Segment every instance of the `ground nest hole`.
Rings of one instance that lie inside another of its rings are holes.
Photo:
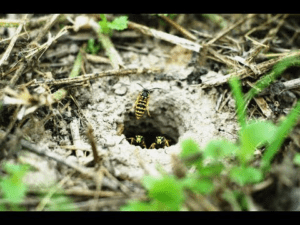
[[[144,115],[141,119],[137,120],[132,112],[129,112],[125,117],[124,127],[124,131],[123,133],[130,144],[130,141],[128,138],[136,137],[134,136],[138,135],[142,135],[144,138],[145,143],[148,150],[151,145],[151,144],[155,142],[157,136],[164,136],[168,141],[169,139],[169,144],[170,146],[175,145],[178,141],[179,137],[179,133],[176,124],[170,125],[165,125],[155,117],[153,113],[150,112],[151,116],[150,118],[148,115]],[[167,119],[169,118],[164,118]]]

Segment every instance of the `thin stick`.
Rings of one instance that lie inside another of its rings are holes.
[[[81,50],[79,51],[75,60],[71,73],[69,74],[69,78],[71,78],[78,77],[80,72],[81,72],[81,67],[83,59]],[[51,94],[53,99],[56,101],[59,101],[66,97],[68,92],[67,91],[66,89],[62,88],[61,88],[55,92],[56,93]]]
[[[187,38],[191,39],[192,41],[196,41],[197,39],[197,37],[184,28],[180,25],[168,17],[160,14],[159,16],[171,25],[180,32]]]
[[[99,164],[100,166],[101,160],[101,159],[98,154],[97,147],[95,139],[93,132],[93,129],[91,125],[89,123],[88,129],[86,133],[87,136],[91,146],[93,154],[94,160],[95,165]]]
[[[155,68],[153,69],[147,68],[130,68],[130,69],[110,70],[97,73],[87,74],[80,76],[72,78],[54,79],[39,81],[34,80],[34,82],[32,85],[42,84],[51,85],[58,85],[74,83],[81,82],[93,79],[96,79],[107,76],[123,76],[133,74],[155,73],[163,71],[161,70],[163,69],[159,69]]]
[[[202,46],[194,42],[187,39],[178,37],[174,35],[169,34],[164,32],[153,29],[146,26],[142,25],[132,22],[128,21],[128,28],[137,30],[142,33],[146,35],[154,37],[174,44],[180,45],[185,48],[197,52],[199,52]]]
[[[38,36],[30,43],[38,43],[47,33],[50,29],[55,23],[56,22],[60,15],[61,14],[54,14],[45,25],[38,34]]]
[[[75,119],[70,122],[71,137],[72,135],[73,144],[76,146],[81,144],[81,141],[79,132],[79,128],[78,123],[80,122],[76,119],[78,118],[73,118]],[[84,156],[83,151],[81,150],[76,149],[75,152],[75,154],[80,164],[81,164],[79,160],[80,160],[80,158]]]
[[[50,190],[47,194],[40,202],[36,208],[36,211],[42,211],[46,205],[50,201],[51,197],[55,194],[55,192],[61,188],[62,188],[63,184],[68,180],[70,179],[70,175],[67,175],[69,176],[63,178],[58,184],[59,185],[57,185]]]
[[[293,89],[300,88],[300,78],[298,78],[296,79],[291,80],[281,83],[284,85],[284,89],[282,91]],[[261,91],[261,92],[257,94],[257,96],[261,96],[265,95],[269,93],[269,89],[267,88]]]
[[[6,130],[6,133],[3,135],[1,140],[0,141],[0,146],[2,146],[2,145],[10,133],[15,124],[17,120],[17,116],[20,110],[20,106],[17,106],[14,112],[13,117],[9,125]]]
[[[266,44],[265,46],[264,44],[269,40],[273,38],[275,38],[274,37],[280,28],[283,24],[285,20],[288,16],[288,14],[287,14],[283,16],[283,17],[275,28],[271,29],[270,29],[268,33],[261,43],[257,42],[253,40],[247,35],[245,35],[245,37],[255,42],[255,43],[259,45],[255,48],[247,59],[246,61],[250,64],[261,51],[263,48],[267,48]]]
[[[96,194],[100,197],[116,197],[127,196],[120,192],[110,191],[99,191],[95,190],[75,189],[68,189],[62,190],[58,189],[54,194],[61,194],[79,196],[92,197],[96,195]],[[47,193],[50,191],[48,190],[44,190],[36,189],[38,190],[32,189],[28,190],[29,194],[30,193],[36,194],[34,193],[41,194]]]
[[[255,73],[251,70],[247,68],[245,68],[240,70],[239,70],[236,72],[231,73],[222,77],[220,77],[208,80],[203,81],[203,86],[206,87],[217,86],[226,83],[232,76],[236,76],[242,79],[246,77],[253,76],[254,74]],[[300,52],[296,52],[285,54],[285,56],[280,57],[266,61],[257,65],[257,68],[261,73],[262,74],[268,71],[274,65],[285,58],[293,56],[299,56],[300,54]]]
[[[54,41],[63,35],[67,33],[67,29],[73,28],[71,26],[67,26],[65,27],[59,31],[59,33],[53,38],[49,37],[49,40],[45,43],[37,48],[34,48],[30,53],[20,60],[21,61],[26,59],[28,64],[29,63],[30,63],[34,55],[38,53],[45,52],[48,48],[53,42]],[[14,75],[10,81],[11,85],[15,85],[15,84],[23,72],[26,66],[26,64],[25,63],[21,63],[19,68]],[[29,45],[34,43],[32,42]]]
[[[7,48],[3,56],[0,61],[0,66],[2,65],[4,61],[6,61],[9,56],[12,49],[19,36],[19,34],[21,31],[25,23],[26,17],[27,19],[28,14],[26,14],[23,18],[23,22],[19,25],[15,33],[13,38],[11,39],[10,43]]]
[[[207,41],[206,45],[210,45],[221,38],[222,37],[235,28],[243,23],[249,19],[250,19],[255,16],[257,15],[255,14],[249,14],[248,16],[244,17],[234,24],[230,26],[226,29],[222,30],[216,37],[212,39],[208,42]]]
[[[111,61],[112,67],[115,69],[123,68],[124,67],[124,63],[122,60],[122,59],[117,51],[114,46],[112,42],[108,36],[100,33],[98,33],[99,39],[102,45],[105,49],[107,55]]]
[[[23,148],[24,148],[29,151],[42,156],[45,156],[58,162],[76,170],[77,171],[86,176],[93,179],[95,175],[94,174],[93,172],[89,171],[84,167],[81,166],[81,165],[71,162],[67,161],[61,156],[53,152],[47,151],[47,149],[39,147],[35,144],[29,142],[23,139],[20,142]]]

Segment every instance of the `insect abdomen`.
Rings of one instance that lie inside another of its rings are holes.
[[[136,106],[136,109],[135,114],[137,119],[140,119],[143,115],[146,109],[147,105],[148,98],[146,98],[140,97],[140,98]]]

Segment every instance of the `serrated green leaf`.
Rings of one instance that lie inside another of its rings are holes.
[[[238,146],[231,142],[226,140],[212,140],[214,141],[210,141],[206,147],[204,153],[203,152],[204,158],[220,159],[226,156],[234,155],[237,152],[238,148]]]
[[[262,171],[256,168],[252,167],[249,167],[242,166],[238,167],[233,167],[230,172],[230,176],[231,180],[242,186],[248,184],[252,183],[256,183],[262,180],[263,179],[263,175]]]
[[[127,18],[129,17],[126,16],[121,16],[119,17],[114,19],[112,22],[108,23],[108,27],[111,29],[119,30],[123,30],[127,28],[127,24],[128,22]]]

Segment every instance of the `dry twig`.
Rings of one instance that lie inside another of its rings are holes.
[[[51,85],[58,85],[75,83],[89,80],[93,79],[97,79],[101,77],[110,76],[124,76],[132,74],[154,73],[155,73],[163,71],[161,70],[163,69],[153,68],[154,69],[148,68],[132,68],[128,69],[112,70],[100,72],[98,73],[88,74],[72,78],[54,79],[47,80],[43,81],[38,81],[34,80],[34,82],[32,85],[42,84]]]
[[[180,25],[168,17],[163,15],[159,14],[159,16],[171,25],[180,32],[187,38],[192,39],[190,40],[195,41],[197,40],[196,36],[191,33]]]
[[[254,72],[248,68],[245,68],[229,74],[222,77],[212,78],[214,79],[204,80],[206,81],[202,83],[204,86],[205,87],[217,86],[226,83],[232,76],[236,76],[240,78],[238,79],[242,79],[246,77],[253,76],[254,74]],[[263,74],[265,73],[273,67],[271,66],[273,66],[281,60],[288,57],[295,56],[299,56],[300,54],[300,52],[292,52],[294,53],[285,54],[285,56],[280,57],[263,62],[257,65],[257,69]]]

